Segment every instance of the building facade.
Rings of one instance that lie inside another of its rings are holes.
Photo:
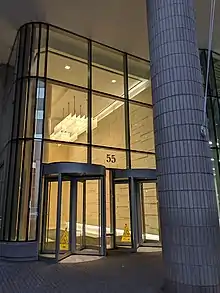
[[[211,65],[209,78],[207,110],[208,134],[204,139],[198,131],[202,122],[203,88],[206,78],[208,52],[205,48],[198,49],[195,32],[194,2],[170,1],[165,9],[160,0],[147,4],[150,53],[150,61],[113,48],[53,25],[42,22],[32,22],[22,25],[18,31],[7,63],[0,65],[1,122],[2,128],[0,139],[0,256],[5,259],[22,260],[35,260],[39,258],[49,258],[58,261],[74,253],[89,253],[105,255],[109,249],[125,249],[136,252],[139,246],[162,246],[167,273],[165,285],[167,292],[200,292],[201,287],[207,292],[219,292],[219,251],[217,243],[219,239],[219,216],[218,212],[220,180],[219,165],[219,110],[220,80],[219,73],[220,55],[216,52],[211,52]],[[192,235],[197,235],[196,241]]]

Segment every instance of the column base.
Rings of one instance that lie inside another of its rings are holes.
[[[38,260],[38,243],[37,241],[34,241],[30,242],[0,242],[0,258],[1,260],[17,262],[22,261],[34,261]]]
[[[161,293],[201,293],[219,293],[220,291],[220,284],[211,286],[196,286],[173,282],[166,280],[163,287],[161,291]]]

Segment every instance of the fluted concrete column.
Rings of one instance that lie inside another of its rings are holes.
[[[217,206],[212,172],[211,155],[207,137],[202,137],[200,131],[203,115],[203,88],[198,51],[196,37],[196,29],[193,0],[147,0],[148,21],[150,52],[155,135],[158,177],[158,187],[161,222],[163,253],[166,270],[165,293],[195,293],[220,292],[220,235]]]

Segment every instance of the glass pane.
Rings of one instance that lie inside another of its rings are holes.
[[[35,103],[39,102],[38,101],[42,101],[42,95],[39,95],[38,97],[39,92],[38,90],[38,86],[40,83],[41,82],[37,83],[37,79],[30,79],[29,82],[29,90],[27,100],[26,119],[26,130],[25,128],[26,133],[26,137],[31,138],[34,136],[34,131],[35,131],[34,127],[35,113],[36,115],[35,107]],[[36,93],[37,91],[37,95],[36,97]]]
[[[24,160],[22,168],[22,172],[20,181],[21,187],[20,193],[20,197],[19,210],[20,208],[18,220],[19,222],[19,240],[21,241],[26,239],[26,235],[27,233],[29,216],[28,212],[30,205],[29,198],[31,179],[31,174],[33,170],[32,165],[32,154],[33,142],[31,141],[26,141],[25,145],[24,156],[23,160]]]
[[[217,97],[218,95],[219,77],[219,58],[218,54],[211,53],[211,58],[209,72],[209,80],[208,91],[208,95],[211,96]],[[205,51],[205,54],[202,56],[206,56],[206,59],[203,61],[202,59],[201,62],[204,67],[205,64],[205,68],[203,68],[203,73],[205,81],[206,81],[207,63],[208,55],[208,51]]]
[[[115,184],[115,194],[116,212],[116,216],[116,244],[121,246],[123,245],[127,246],[131,246],[132,245],[131,240],[131,234],[132,236],[131,229],[130,206],[129,191],[129,185],[127,184]],[[130,234],[130,238],[129,240],[129,236]]]
[[[220,212],[220,179],[219,164],[218,160],[219,156],[219,149],[212,149],[212,158],[211,158],[213,169],[214,181],[216,193],[216,197],[217,201],[218,209]]]
[[[129,107],[130,123],[130,141],[131,149],[145,151],[150,151],[155,152],[154,137],[153,116],[153,109],[130,103]]]
[[[103,46],[97,44],[93,44],[92,53],[92,89],[96,90],[114,95],[124,97],[124,83],[123,62],[123,54],[116,51]]]
[[[129,99],[132,99],[141,102],[149,104],[152,104],[151,83],[150,80],[150,66],[149,62],[145,61],[129,56],[128,57],[128,77],[129,95]]]
[[[85,220],[83,216],[84,214],[83,209],[85,209],[84,202],[85,193],[84,190],[85,186],[84,182],[79,182],[78,180],[77,185],[77,198],[76,217],[76,250],[78,250],[78,251],[84,248],[85,246]]]
[[[142,192],[142,206],[143,212],[142,210],[143,216],[143,241],[146,242],[153,241],[151,242],[158,241],[159,241],[159,227],[158,208],[157,191],[156,187],[156,183],[144,183],[139,185],[142,189],[141,194]]]
[[[35,140],[34,143],[33,163],[32,164],[32,182],[31,195],[29,205],[30,212],[29,213],[29,240],[35,240],[36,238],[36,228],[37,224],[38,208],[39,185],[40,181],[40,175],[41,155],[41,150],[42,142],[40,139],[39,141]]]
[[[219,147],[220,141],[220,110],[219,99],[215,98],[210,98],[212,97],[208,98],[212,101],[212,106],[213,112],[212,117],[214,125],[216,136],[217,141],[216,142],[216,146]]]
[[[100,189],[99,184],[100,184],[99,180],[86,180],[86,233],[86,248],[99,251],[100,247],[100,236],[101,232],[100,221]]]
[[[45,85],[43,81],[39,81],[41,82],[38,82],[37,87],[36,106],[35,115],[35,123],[34,138],[41,139],[42,139],[43,135],[43,126],[44,112],[44,108],[45,90]]]
[[[126,166],[126,152],[124,151],[103,149],[99,148],[93,148],[92,153],[92,162],[95,164],[100,164],[108,168],[125,168]]]
[[[70,245],[69,241],[70,239],[69,235],[70,219],[70,181],[62,181],[62,190],[61,205],[60,224],[60,254],[61,254],[65,253],[70,250]]]
[[[74,89],[64,86],[54,84],[50,83],[47,87],[47,95],[45,119],[45,138],[48,138],[52,140],[61,141],[80,143],[86,143],[87,141],[88,120],[87,109],[87,92]]]
[[[93,144],[107,146],[122,148],[125,148],[125,130],[124,107],[124,102],[121,101],[95,95],[93,95],[92,102],[92,108],[93,126],[92,135],[93,133],[92,140]]]
[[[44,151],[43,162],[48,163],[63,161],[70,162],[82,162],[86,163],[87,161],[87,147],[79,146],[68,144],[59,143],[51,142],[44,142]]]
[[[86,39],[80,38],[75,36],[71,34],[66,33],[60,30],[51,29],[49,38],[48,59],[48,68],[47,73],[48,77],[57,80],[85,87],[87,87],[88,75],[88,43]],[[41,54],[45,54],[44,52]]]
[[[215,130],[215,123],[214,119],[213,110],[212,98],[210,96],[207,100],[207,110],[208,122],[209,138],[209,143],[211,147],[215,147],[217,143],[216,139]]]
[[[46,53],[47,34],[47,29],[45,29],[41,24],[41,37],[40,48],[40,52],[38,52],[39,59],[40,57],[39,64],[39,76],[46,77],[47,71],[46,65],[45,60],[46,62],[46,56],[45,51]],[[34,61],[37,62],[37,61],[38,60]],[[33,57],[35,57],[34,55]],[[37,59],[36,57],[35,59]]]
[[[147,154],[135,152],[131,152],[131,168],[141,168],[156,169],[156,158],[154,154]]]
[[[111,187],[110,188],[111,181],[110,183],[111,174],[109,170],[106,170],[106,241],[107,249],[109,249],[113,248],[113,217],[114,215],[112,213],[112,200],[110,191]]]
[[[56,238],[56,233],[57,213],[57,201],[58,187],[58,183],[56,182],[49,182],[48,185],[48,196],[46,202],[46,218],[45,229],[44,227],[42,228],[43,238],[43,253],[52,253],[55,258]],[[45,235],[44,233],[45,230]]]

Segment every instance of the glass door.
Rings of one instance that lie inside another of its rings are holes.
[[[42,209],[42,236],[41,255],[59,261],[72,254],[91,254],[106,255],[106,222],[105,199],[105,183],[103,177],[97,178],[77,178],[60,174],[55,178],[44,178],[44,187]]]
[[[45,179],[44,182],[43,194],[42,209],[42,220],[41,243],[41,250],[40,252],[42,256],[48,257],[52,259],[54,258],[55,260],[56,244],[56,231],[57,209],[57,201],[58,187],[58,183],[57,181],[49,180]]]
[[[59,261],[64,258],[71,254],[72,233],[69,232],[72,231],[72,218],[74,218],[71,207],[71,203],[74,198],[74,181],[59,174],[58,179],[58,184],[57,207],[57,217],[56,240],[56,261]]]
[[[77,184],[77,216],[76,220],[77,234],[77,247],[78,253],[88,254],[92,254],[105,255],[106,251],[106,231],[106,220],[105,197],[105,189],[104,178],[80,178]]]
[[[115,208],[111,210],[114,215],[116,221],[113,221],[114,226],[115,242],[115,248],[121,248],[136,250],[135,232],[136,234],[135,214],[134,216],[135,210],[134,202],[132,198],[132,189],[131,191],[132,185],[131,181],[119,181],[114,183],[114,200]]]
[[[77,188],[76,207],[76,245],[75,250],[77,251],[81,251],[86,248],[85,229],[85,217],[86,199],[86,195],[85,180],[81,181],[77,181]]]
[[[139,182],[138,185],[139,197],[138,201],[140,202],[139,211],[141,212],[137,213],[140,215],[139,220],[139,231],[140,231],[139,235],[141,243],[147,245],[152,246],[156,246],[160,245],[160,236],[159,221],[158,204],[157,191],[157,187],[155,182]]]

